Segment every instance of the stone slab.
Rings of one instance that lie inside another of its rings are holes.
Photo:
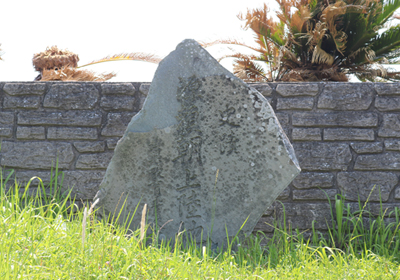
[[[356,159],[355,163],[354,170],[400,170],[400,153],[394,152],[386,152],[386,153],[370,155],[359,155]]]
[[[73,144],[74,146],[78,151],[79,152],[83,153],[86,152],[104,152],[105,150],[105,145],[104,141],[82,141],[78,142],[74,142]]]
[[[328,200],[328,197],[330,200],[334,200],[336,195],[339,192],[335,189],[329,189],[325,190],[315,189],[307,189],[303,190],[293,190],[293,200],[296,201],[305,201],[324,200]]]
[[[51,86],[49,91],[45,96],[43,106],[46,108],[55,108],[67,110],[72,109],[79,110],[88,109],[93,109],[97,103],[99,99],[99,92],[94,85],[90,84],[70,83],[56,83]]]
[[[322,140],[321,131],[321,129],[319,128],[293,128],[292,131],[292,140],[295,141],[318,141]]]
[[[46,85],[46,83],[33,82],[30,82],[26,83],[6,83],[3,88],[3,91],[10,95],[43,95],[45,91]]]
[[[76,163],[76,168],[79,169],[106,169],[110,161],[113,154],[109,152],[104,152],[106,153],[85,154],[80,155]]]
[[[45,128],[43,127],[31,127],[19,126],[17,127],[17,131],[16,133],[17,139],[41,140],[45,139]]]
[[[69,140],[95,140],[98,138],[97,133],[97,128],[85,127],[49,127],[47,130],[47,139],[52,140],[64,140],[62,139]]]
[[[110,136],[117,136],[121,137],[124,133],[129,123],[132,118],[136,113],[130,113],[127,112],[123,113],[109,113],[107,116],[106,124],[105,125],[101,132],[101,135],[109,137]]]
[[[400,140],[385,140],[384,142],[385,150],[388,151],[400,151]]]
[[[314,98],[310,97],[302,97],[300,98],[278,98],[277,102],[277,106],[276,109],[279,110],[312,110],[312,109],[314,105]]]
[[[295,179],[292,183],[294,187],[298,189],[319,188],[331,188],[334,184],[334,175],[330,173],[319,173],[305,172],[301,172]]]
[[[383,151],[383,143],[381,142],[375,142],[371,143],[365,142],[357,142],[353,143],[350,143],[351,148],[358,154],[375,153],[379,153]]]
[[[303,112],[301,113],[292,113],[292,122],[293,126],[298,126],[313,127],[317,126],[336,127],[378,127],[378,113],[362,112],[331,112],[327,113],[313,112]]]
[[[353,141],[374,141],[375,139],[375,134],[373,129],[367,129],[347,128],[325,128],[323,134],[323,139],[326,141],[344,141],[348,140]]]
[[[100,113],[88,111],[66,111],[54,112],[28,111],[18,112],[18,116],[17,123],[20,125],[48,125],[71,126],[101,126],[102,114]]]
[[[262,94],[264,96],[271,96],[271,95],[273,91],[271,87],[266,83],[249,83],[250,87],[254,88],[256,90]]]
[[[383,137],[400,137],[400,114],[386,114],[384,115],[383,116],[383,122],[381,127],[378,132],[378,136]]]
[[[103,213],[110,214],[120,210],[119,199],[126,200],[126,208],[122,211],[121,222],[139,205],[140,212],[145,202],[148,206],[148,223],[154,224],[157,213],[157,225],[165,225],[160,231],[161,236],[172,239],[180,230],[190,234],[198,241],[208,236],[216,246],[222,245],[228,236],[233,237],[243,225],[243,233],[250,234],[263,213],[300,171],[292,147],[283,132],[272,109],[264,97],[218,64],[199,44],[192,40],[185,40],[168,56],[159,65],[143,108],[130,122],[123,137],[116,147],[113,157],[95,199],[99,198]],[[139,226],[140,214],[133,218],[131,229],[135,229]]]
[[[400,97],[391,97],[377,96],[375,102],[375,107],[380,111],[386,112],[387,111],[396,111],[400,110]]]
[[[12,112],[0,112],[0,125],[13,125],[14,123],[14,113]]]
[[[398,83],[375,83],[374,85],[375,87],[376,92],[377,90],[378,95],[383,95],[381,96],[388,95],[400,95],[400,89]]]
[[[318,84],[314,83],[279,83],[276,88],[276,92],[282,96],[286,97],[301,96],[315,96],[319,93],[319,88]]]
[[[6,95],[4,99],[3,106],[3,108],[8,109],[14,109],[18,108],[29,109],[36,109],[40,107],[41,97],[39,96],[8,96]]]
[[[72,189],[71,193],[71,197],[75,197],[75,199],[80,200],[86,200],[93,199],[98,190],[100,184],[104,176],[105,171],[101,170],[92,170],[88,171],[64,171],[64,175],[63,188],[64,191]]]
[[[130,83],[102,83],[101,85],[102,93],[106,95],[134,95],[135,93],[135,87]]]
[[[135,98],[131,96],[121,96],[115,95],[117,96],[105,96],[101,98],[100,103],[100,107],[108,111],[118,111],[125,110],[132,111],[134,107],[135,102]]]

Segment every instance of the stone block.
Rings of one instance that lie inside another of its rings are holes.
[[[348,128],[326,128],[323,132],[323,139],[326,141],[344,141],[348,140],[353,141],[351,140],[358,141],[373,141],[375,140],[374,131],[373,129],[368,129]]]
[[[349,164],[352,159],[352,156],[350,150],[349,145],[344,143],[320,143],[316,142],[312,143],[308,142],[294,142],[293,145],[302,170],[305,171],[320,171],[347,170]]]
[[[151,84],[152,83],[143,83],[140,85],[139,92],[146,96],[148,95]]]
[[[111,96],[106,96],[102,97],[100,103],[100,107],[108,111],[112,110],[116,110],[120,111],[123,110],[127,110],[132,111],[134,108],[135,98],[132,96],[123,96],[117,95],[113,96],[109,95]]]
[[[295,188],[299,189],[320,188],[329,188],[333,187],[334,183],[334,175],[330,173],[318,173],[302,172],[296,177],[292,183]]]
[[[11,142],[3,141],[0,153],[1,165],[5,167],[32,169],[49,169],[56,166],[57,158],[58,160],[58,168],[69,168],[74,159],[74,155],[72,145],[68,143],[56,142],[57,143],[47,142]]]
[[[45,96],[43,106],[47,108],[56,108],[66,110],[75,109],[73,110],[81,109],[93,109],[98,101],[99,99],[99,92],[93,84],[73,83],[56,83],[51,86],[49,91]]]
[[[381,127],[378,132],[378,136],[383,137],[400,137],[400,114],[386,114],[384,115],[383,116],[383,122]]]
[[[398,83],[375,83],[374,85],[375,87],[376,92],[377,90],[378,95],[400,95],[400,89]]]
[[[67,190],[72,189],[71,193],[71,197],[75,197],[75,199],[80,200],[89,200],[93,199],[98,190],[100,184],[104,176],[105,171],[94,170],[86,171],[64,171],[63,190]]]
[[[321,129],[319,128],[293,128],[292,131],[292,140],[295,141],[318,141],[322,140],[321,133]]]
[[[387,111],[399,111],[400,109],[400,97],[389,97],[377,96],[375,100],[375,107],[380,111],[386,112]]]
[[[339,111],[349,110],[354,111],[361,110],[365,110],[369,108],[373,100],[374,96],[374,92],[370,85],[366,83],[361,83],[357,84],[351,83],[327,83],[324,88],[318,99],[317,108],[324,109],[341,110]]]
[[[385,150],[388,151],[400,151],[400,140],[385,140],[384,142]]]
[[[273,90],[272,89],[267,83],[249,83],[249,86],[253,88],[259,92],[264,96],[271,96]]]
[[[17,123],[20,125],[48,125],[71,126],[100,126],[101,124],[102,117],[101,113],[86,111],[67,111],[55,112],[25,111],[18,113],[18,118]]]
[[[51,180],[51,172],[49,171],[40,171],[36,170],[34,171],[18,170],[14,170],[14,174],[12,174],[7,184],[7,187],[13,187],[16,180],[21,187],[24,188],[28,183],[30,180],[30,187],[32,187],[40,185],[40,183],[39,179],[33,177],[38,177],[43,183],[44,187],[48,186],[50,184]],[[6,170],[3,174],[3,178],[6,178],[9,174],[10,173]],[[57,178],[61,180],[61,175]]]
[[[1,112],[0,110],[0,125],[13,125],[14,123],[14,113],[12,112]]]
[[[364,202],[365,201],[379,202],[381,197],[383,202],[388,201],[390,193],[398,182],[398,178],[394,173],[386,172],[339,172],[337,175],[338,186],[344,195],[346,200],[355,201],[359,199]]]
[[[101,85],[102,93],[106,95],[134,95],[135,93],[135,87],[130,83],[102,83]]]
[[[276,112],[276,117],[278,118],[279,122],[281,125],[281,126],[285,128],[286,127],[289,125],[289,115],[286,113],[280,112]]]
[[[47,139],[54,140],[64,140],[62,139],[69,140],[95,140],[98,138],[97,134],[97,130],[96,128],[78,127],[49,127],[47,133]]]
[[[278,98],[277,103],[277,110],[312,110],[312,109],[314,105],[314,98],[310,97],[296,97],[294,98]]]
[[[83,154],[79,156],[77,161],[76,164],[76,168],[79,169],[106,169],[110,161],[113,154],[114,153],[108,152],[104,152],[106,153],[87,154]]]
[[[399,199],[400,201],[400,187],[397,187],[395,190],[395,199]]]
[[[316,83],[281,83],[277,85],[276,89],[277,93],[284,97],[301,96],[315,96],[318,94],[319,90],[319,85]]]
[[[81,141],[79,142],[75,142],[73,143],[74,147],[78,150],[78,152],[84,153],[87,152],[104,152],[105,150],[105,145],[104,141],[94,141],[96,142],[88,141]]]
[[[356,159],[355,163],[354,170],[400,170],[400,153],[391,152],[387,152],[382,154],[366,155],[359,155]]]
[[[376,127],[378,124],[378,113],[362,112],[334,112],[324,113],[304,112],[292,113],[292,122],[293,126],[304,126],[313,127],[317,126],[338,127]]]
[[[28,82],[26,83],[6,83],[3,88],[3,91],[10,95],[43,95],[45,91],[46,83],[36,82]]]
[[[383,151],[383,143],[381,142],[375,142],[371,143],[365,142],[356,142],[354,143],[350,143],[350,145],[354,151],[358,154],[375,153],[379,153]]]
[[[110,150],[114,150],[119,140],[119,138],[117,139],[109,139],[106,141],[107,145],[107,148]]]
[[[303,190],[293,190],[293,200],[296,201],[303,201],[324,200],[328,200],[328,198],[331,200],[335,199],[335,195],[339,192],[335,189],[329,189],[325,190],[315,189],[307,189]]]
[[[290,188],[288,187],[286,187],[279,195],[277,198],[277,200],[282,201],[289,199],[290,195]]]
[[[45,128],[43,127],[29,127],[19,126],[17,127],[17,131],[16,133],[17,139],[36,140],[41,140],[45,139]]]
[[[102,130],[101,135],[104,136],[117,136],[121,137],[124,133],[126,129],[127,126],[132,118],[136,113],[110,113],[107,115],[107,119],[106,124]]]
[[[11,127],[0,127],[0,141],[1,139],[1,138],[5,137],[7,138],[12,137],[12,135],[13,131]]]
[[[39,108],[41,100],[41,96],[8,96],[7,94],[4,98],[3,108],[8,109],[14,109],[18,108],[27,109],[35,109]]]

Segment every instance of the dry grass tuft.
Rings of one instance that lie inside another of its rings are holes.
[[[59,50],[56,45],[48,48],[43,52],[35,54],[32,61],[36,71],[42,72],[44,70],[59,68],[69,65],[71,67],[77,67],[79,59],[78,55],[71,52],[67,50]]]
[[[109,73],[97,74],[91,71],[87,70],[82,70],[70,67],[71,66],[64,66],[58,69],[43,69],[42,74],[41,81],[90,81],[103,82],[112,78],[117,75],[114,73]]]

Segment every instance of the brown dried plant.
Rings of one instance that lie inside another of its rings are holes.
[[[90,81],[103,82],[112,78],[117,75],[114,73],[97,74],[91,71],[87,70],[82,70],[68,66],[62,66],[61,68],[47,69],[43,69],[41,76],[41,81]]]

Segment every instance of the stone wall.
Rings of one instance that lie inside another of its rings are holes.
[[[305,229],[310,228],[313,220],[317,229],[324,230],[331,217],[328,196],[331,200],[339,193],[344,193],[353,210],[358,207],[358,197],[363,202],[369,197],[369,208],[372,213],[379,214],[381,197],[384,208],[388,208],[387,214],[396,207],[400,207],[400,89],[398,84],[380,83],[271,83],[267,84],[251,84],[269,100],[294,147],[303,171],[279,197],[285,207],[286,218],[294,228]],[[64,186],[73,187],[73,193],[80,200],[92,199],[103,176],[116,144],[130,120],[141,108],[149,87],[149,83],[91,83],[28,82],[24,83],[0,83],[0,138],[2,142],[0,153],[0,162],[4,175],[14,168],[18,181],[23,182],[34,176],[40,176],[45,182],[49,182],[50,170],[58,157],[58,168],[64,171]],[[255,230],[272,231],[265,223],[272,224],[275,216],[282,213],[282,204],[276,202],[260,220]]]

